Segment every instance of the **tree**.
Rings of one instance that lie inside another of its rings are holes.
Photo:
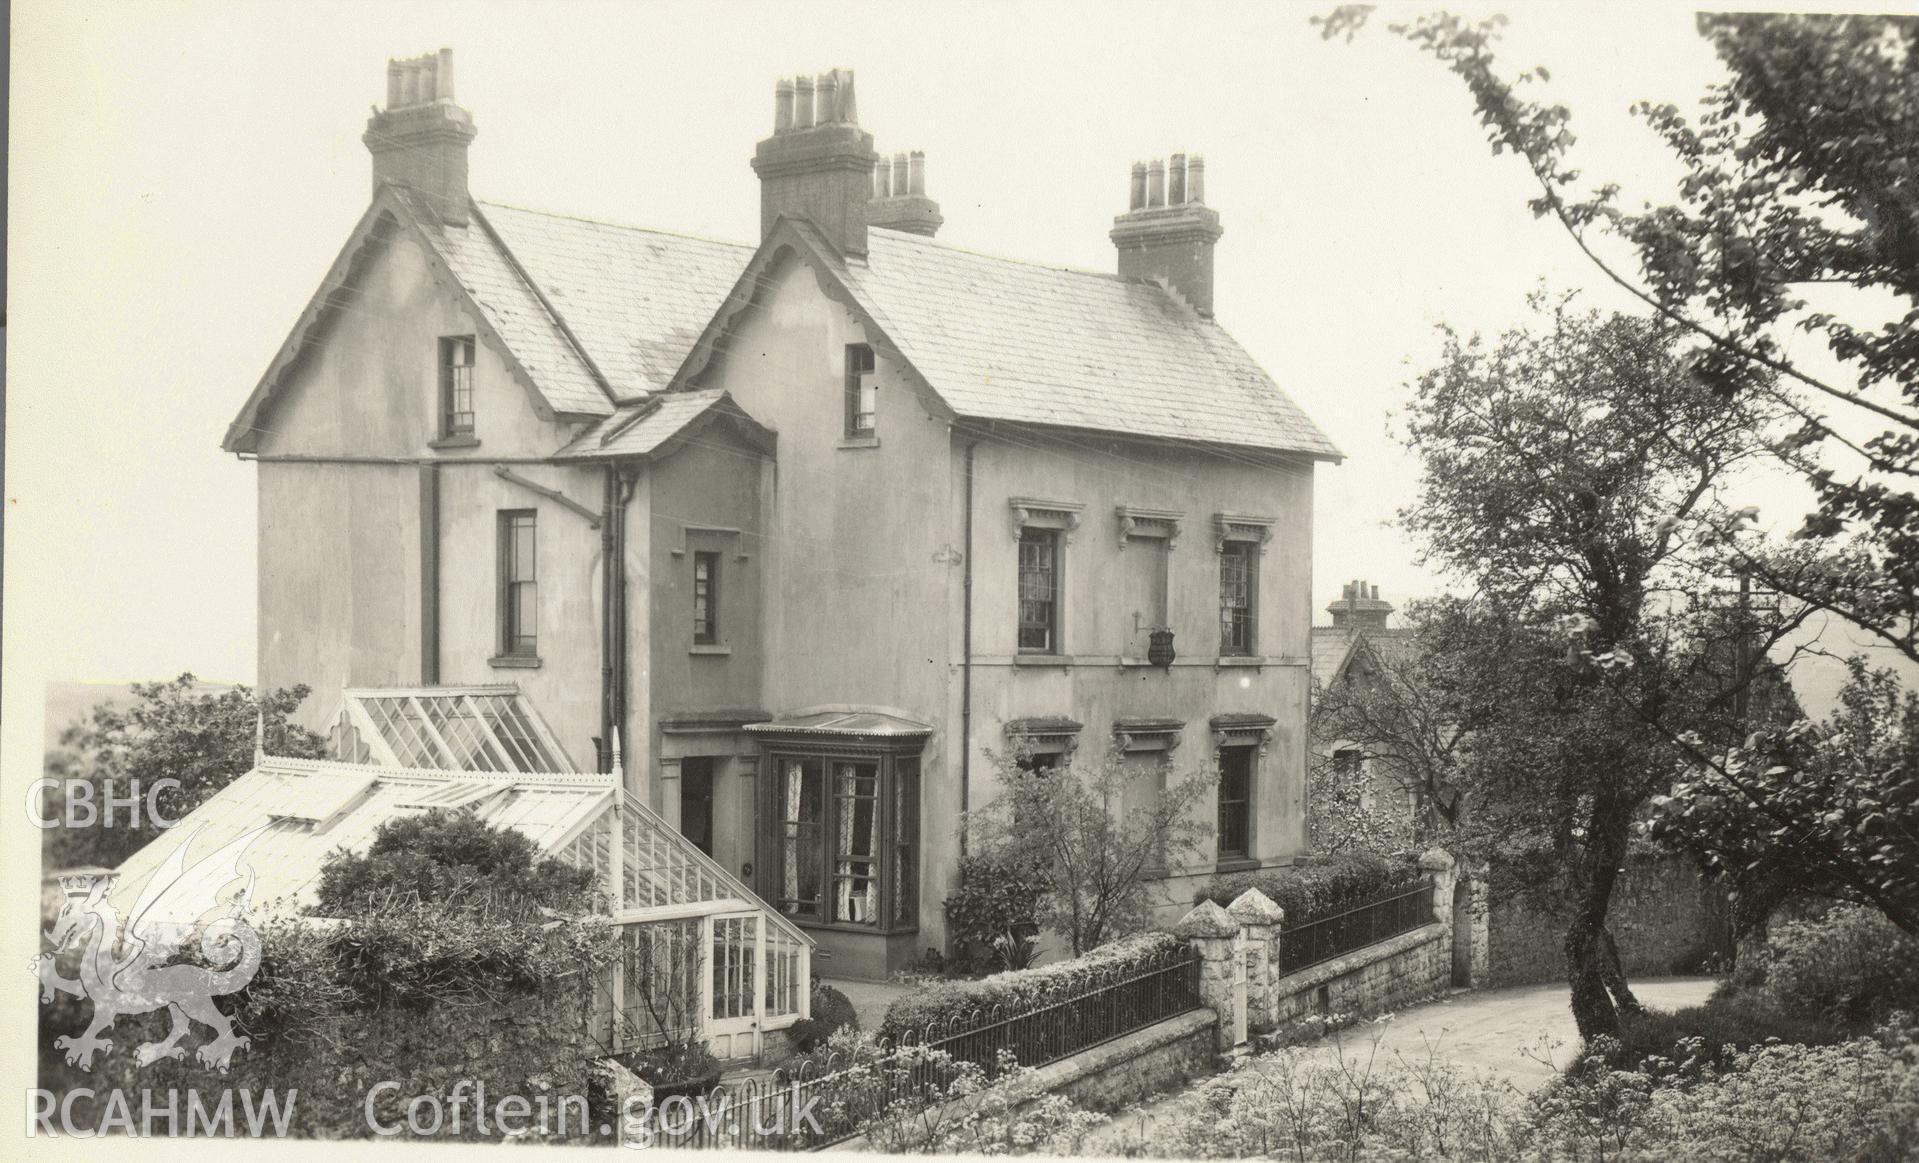
[[[1691,764],[1668,795],[1655,797],[1651,834],[1689,846],[1746,893],[1789,890],[1874,906],[1905,931],[1919,936],[1919,695],[1902,689],[1890,671],[1872,671],[1855,657],[1838,709],[1824,725],[1803,722],[1755,733],[1712,765]]]
[[[1772,588],[1850,621],[1919,661],[1919,500],[1911,489],[1919,470],[1919,175],[1919,17],[1701,13],[1697,25],[1727,67],[1727,80],[1708,88],[1696,126],[1672,104],[1647,102],[1634,106],[1685,169],[1671,202],[1632,213],[1619,208],[1617,183],[1581,192],[1568,110],[1527,98],[1530,87],[1550,80],[1543,67],[1502,78],[1494,52],[1503,18],[1477,23],[1441,12],[1390,28],[1451,69],[1469,89],[1495,154],[1512,153],[1526,164],[1541,189],[1531,209],[1560,223],[1594,267],[1688,337],[1687,361],[1726,400],[1760,396],[1792,414],[1797,426],[1769,443],[1769,454],[1814,487],[1819,501],[1790,548],[1751,537],[1725,539],[1723,551]],[[1821,335],[1841,374],[1826,375],[1788,348],[1793,329]],[[1367,6],[1348,6],[1319,21],[1325,35],[1351,36],[1367,21]],[[1845,435],[1859,424],[1886,426],[1864,442]],[[1630,256],[1624,263],[1610,257],[1609,238]]]
[[[1484,612],[1476,630],[1451,639],[1465,692],[1483,682],[1498,701],[1479,715],[1462,784],[1487,825],[1506,832],[1529,829],[1551,845],[1571,910],[1564,951],[1581,1036],[1615,1031],[1618,1003],[1634,1004],[1616,974],[1605,921],[1636,816],[1651,796],[1665,790],[1683,754],[1679,734],[1730,742],[1754,671],[1748,659],[1764,654],[1797,624],[1792,616],[1761,623],[1716,593],[1717,559],[1677,532],[1687,519],[1726,520],[1721,492],[1742,466],[1762,453],[1771,418],[1762,399],[1725,402],[1682,358],[1680,329],[1659,321],[1576,312],[1567,301],[1533,297],[1538,324],[1490,343],[1448,334],[1441,364],[1421,377],[1408,416],[1408,442],[1421,459],[1420,493],[1401,518],[1438,564],[1472,583]]]
[[[1080,759],[1050,770],[1024,770],[1014,756],[994,757],[1002,792],[962,822],[973,853],[991,860],[1024,865],[1041,888],[1035,920],[1068,938],[1075,956],[1143,926],[1149,907],[1149,885],[1162,873],[1194,855],[1213,827],[1194,818],[1197,807],[1217,784],[1217,772],[1205,769],[1175,781],[1170,763],[1162,764],[1155,788],[1140,787],[1150,775],[1112,753],[1101,759]]]
[[[95,805],[138,797],[143,801],[137,828],[117,817],[112,826],[50,830],[42,855],[50,868],[92,864],[113,867],[157,836],[163,828],[147,815],[145,795],[159,788],[153,803],[164,820],[177,821],[252,767],[259,725],[264,718],[267,749],[274,755],[309,758],[325,754],[326,739],[288,721],[310,692],[306,685],[260,693],[241,685],[214,693],[202,692],[193,674],[185,673],[170,681],[132,684],[133,703],[124,706],[109,703],[96,706],[89,717],[66,728],[46,763],[51,778],[83,780],[91,785]],[[177,781],[178,787],[159,787],[163,780]]]

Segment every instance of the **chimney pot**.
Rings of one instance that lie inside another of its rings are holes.
[[[796,79],[795,86],[794,129],[807,129],[813,127],[815,120],[815,85],[813,77],[801,76]]]
[[[1147,179],[1147,165],[1143,162],[1136,162],[1132,165],[1129,204],[1129,210],[1138,210],[1145,207]]]
[[[890,177],[891,171],[890,164],[882,160],[876,163],[873,172],[873,182],[872,197],[876,199],[882,199],[891,196],[891,188]]]
[[[1179,205],[1186,202],[1186,177],[1187,167],[1186,154],[1176,153],[1171,156],[1168,178],[1169,176],[1168,205]]]
[[[1203,204],[1205,200],[1204,195],[1204,160],[1202,155],[1196,154],[1191,156],[1188,163],[1187,200],[1194,204]]]
[[[1163,206],[1165,202],[1165,168],[1163,160],[1155,159],[1148,165],[1148,175],[1147,206],[1150,208]]]
[[[925,161],[923,151],[914,150],[909,153],[909,165],[910,193],[916,195],[925,195]]]
[[[782,78],[776,83],[775,100],[775,120],[774,133],[779,134],[790,132],[793,127],[795,92],[793,81],[789,78]]]
[[[838,119],[838,100],[839,78],[836,70],[820,74],[817,80],[815,90],[815,109],[814,124],[823,126],[835,123]]]
[[[905,194],[910,192],[910,164],[908,154],[901,150],[893,155],[891,166],[892,186],[896,194]]]

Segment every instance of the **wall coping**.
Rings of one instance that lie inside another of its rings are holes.
[[[1339,977],[1430,942],[1444,939],[1450,929],[1449,925],[1436,920],[1421,927],[1322,963],[1314,965],[1279,978],[1274,987],[1275,995],[1282,997],[1311,989]],[[1285,938],[1283,931],[1281,935],[1282,949]]]
[[[1077,1081],[1200,1033],[1217,1025],[1219,1017],[1212,1009],[1203,1007],[1164,1020],[1082,1051],[1038,1069],[1037,1078],[1042,1087],[1041,1096],[1055,1093]],[[872,1149],[863,1132],[826,1148],[832,1151],[867,1151]]]

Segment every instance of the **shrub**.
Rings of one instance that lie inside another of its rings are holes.
[[[804,1054],[823,1046],[833,1034],[842,1029],[856,1029],[860,1026],[856,1011],[850,1000],[840,991],[830,986],[818,985],[813,990],[810,1005],[811,1017],[801,1020],[789,1028],[788,1036],[794,1048]]]
[[[530,915],[540,907],[583,911],[593,906],[594,873],[542,855],[533,841],[521,832],[494,826],[465,810],[438,809],[415,816],[385,820],[364,854],[338,850],[327,856],[317,894],[316,915],[339,917],[382,908],[391,903],[413,901],[448,910],[482,910],[520,916]]]
[[[1842,1040],[1842,1030],[1816,1014],[1783,1011],[1763,995],[1744,993],[1735,995],[1715,995],[1707,1004],[1669,1012],[1652,1010],[1636,1015],[1622,1015],[1618,1037],[1587,1050],[1576,1060],[1575,1071],[1596,1057],[1612,1070],[1645,1072],[1658,1076],[1672,1073],[1688,1062],[1718,1068],[1731,1061],[1738,1052],[1765,1044],[1770,1039],[1798,1045],[1826,1045]],[[1656,1066],[1654,1059],[1664,1059],[1673,1066]],[[1699,1048],[1685,1045],[1690,1039],[1698,1039]]]
[[[1024,969],[1030,965],[1034,946],[1031,939],[1045,882],[1030,856],[998,850],[971,854],[960,860],[960,885],[944,904],[950,932],[963,949],[980,949],[1002,969]]]
[[[1011,1010],[1035,1006],[1059,997],[1109,973],[1147,965],[1178,950],[1185,942],[1169,933],[1153,932],[1128,937],[1096,948],[1076,958],[1024,970],[1004,972],[976,980],[935,981],[898,998],[890,1005],[878,1034],[897,1041],[905,1034],[921,1035],[933,1023],[947,1023],[974,1011],[996,1006]]]
[[[1414,885],[1421,873],[1415,858],[1392,859],[1371,853],[1349,853],[1291,867],[1216,876],[1195,893],[1194,901],[1212,900],[1225,907],[1248,888],[1257,888],[1285,910],[1285,926],[1294,927],[1327,915],[1337,913]]]
[[[1831,910],[1823,918],[1775,925],[1768,938],[1766,992],[1781,1008],[1825,1015],[1849,1031],[1864,1031],[1894,1010],[1919,1011],[1919,940],[1899,929],[1877,911],[1848,904]]]

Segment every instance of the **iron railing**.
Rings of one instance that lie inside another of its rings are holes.
[[[1434,922],[1432,879],[1422,876],[1411,886],[1347,910],[1306,922],[1296,927],[1282,927],[1280,938],[1280,972],[1287,975]]]
[[[657,1145],[687,1148],[799,1150],[827,1147],[855,1136],[874,1115],[896,1104],[936,1101],[968,1062],[979,1065],[990,1078],[999,1072],[1003,1052],[1022,1066],[1040,1067],[1200,1007],[1200,961],[1194,949],[1183,944],[1142,961],[1120,965],[1063,983],[1058,991],[1017,1006],[981,1008],[954,1016],[851,1060],[832,1054],[806,1059],[797,1070],[715,1089],[700,1103],[663,1110],[653,1130]]]

